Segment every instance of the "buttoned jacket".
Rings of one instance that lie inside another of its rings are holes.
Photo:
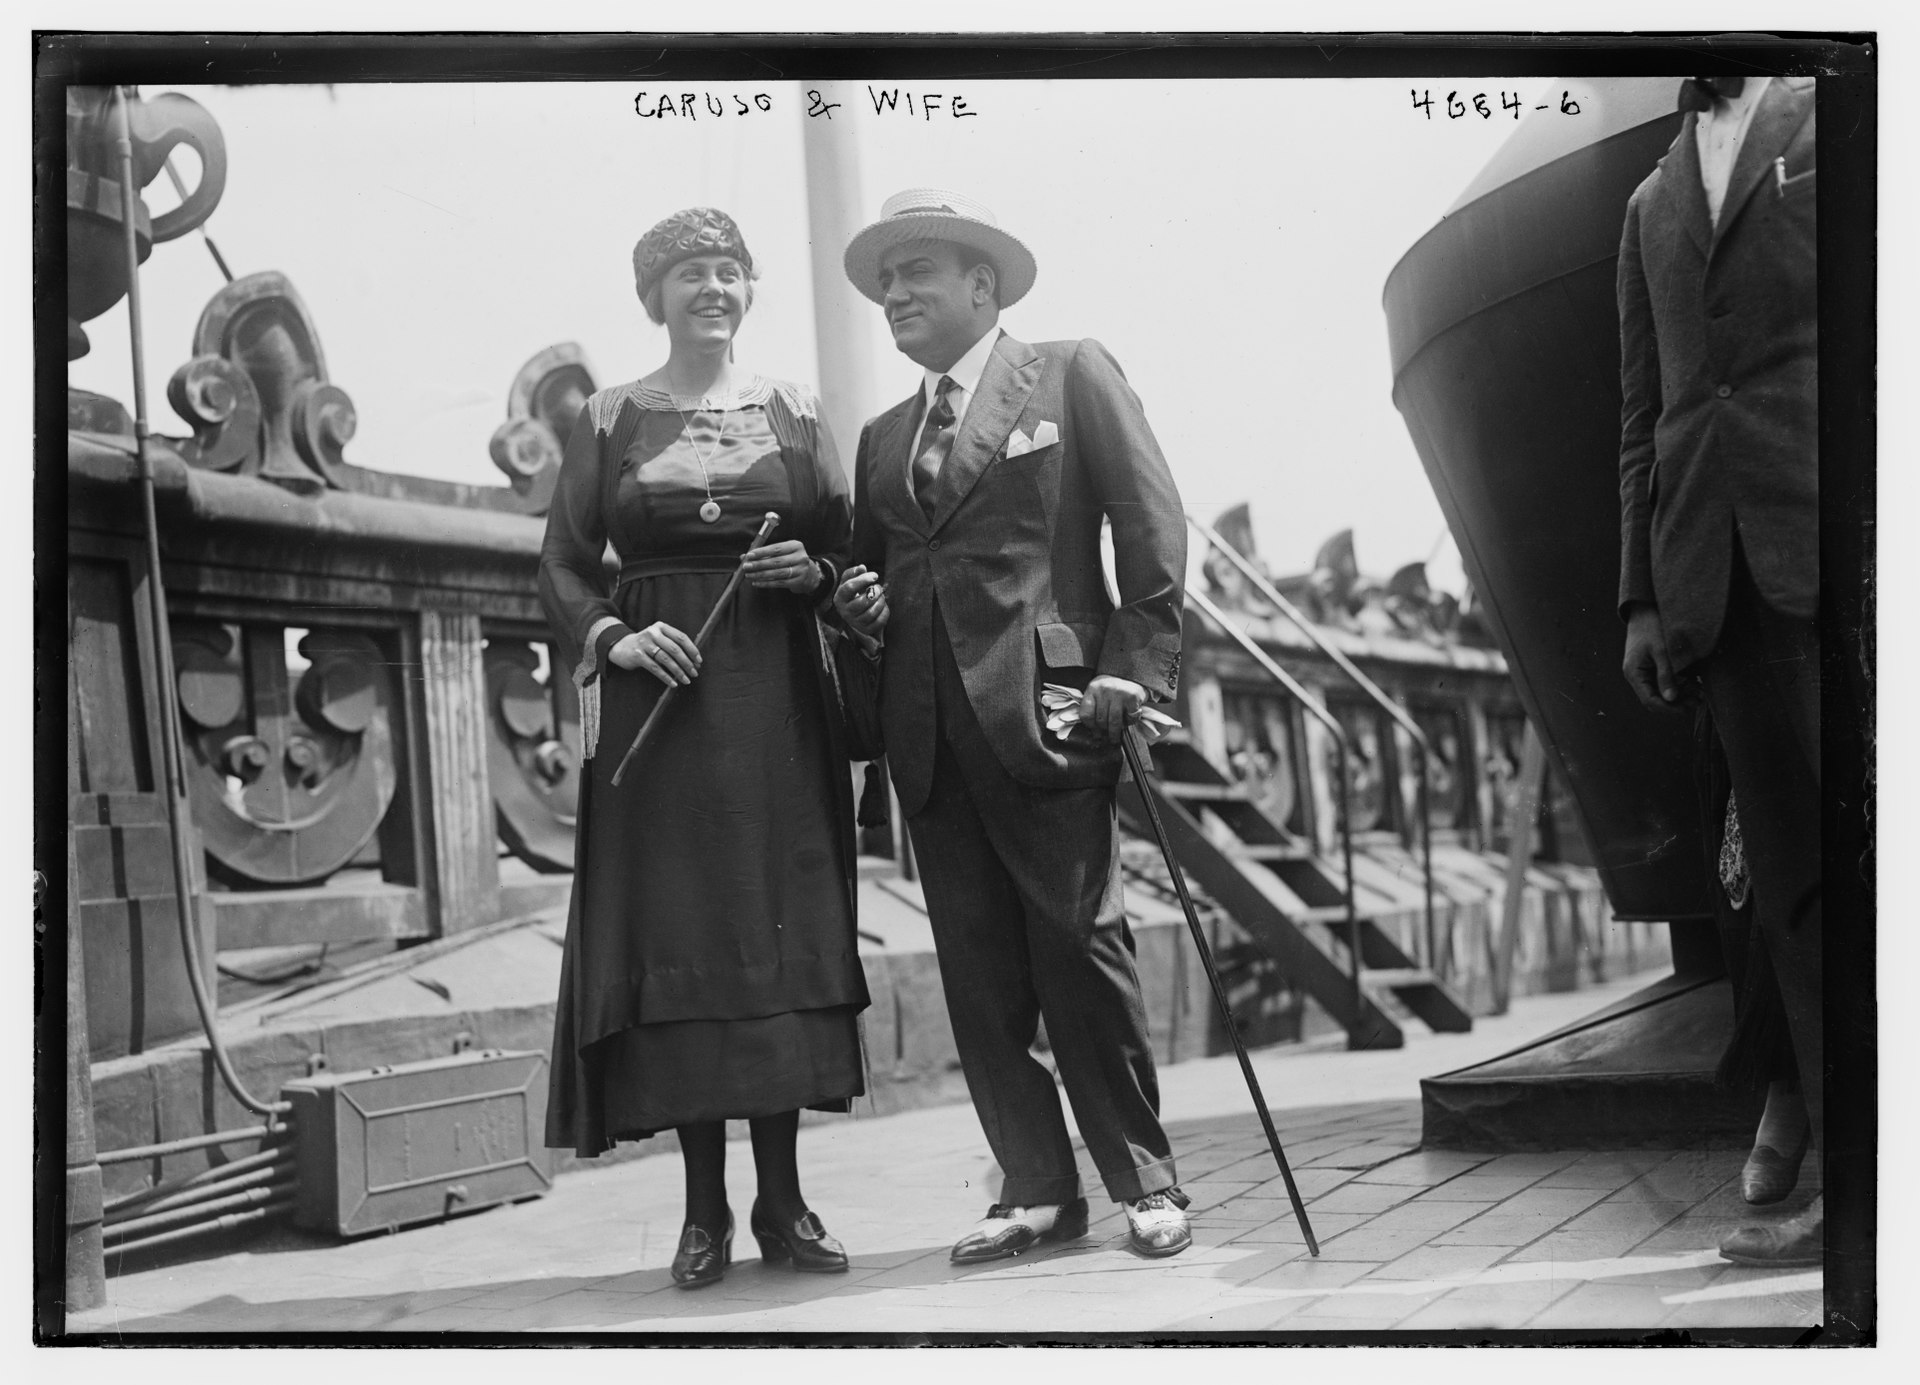
[[[1632,194],[1625,219],[1617,276],[1622,354],[1622,558],[1619,596],[1622,614],[1636,601],[1657,605],[1675,667],[1682,670],[1713,651],[1723,622],[1735,533],[1759,592],[1776,610],[1811,618],[1818,598],[1817,370],[1814,82],[1807,77],[1772,81],[1756,108],[1736,158],[1717,226],[1708,214],[1692,113],[1658,166]]]
[[[1179,494],[1138,399],[1111,355],[1095,340],[1025,343],[1003,334],[997,341],[937,478],[930,515],[913,493],[909,453],[924,418],[923,390],[872,420],[863,429],[856,456],[853,560],[883,574],[890,598],[878,695],[889,766],[906,813],[920,810],[931,782],[935,743],[933,622],[937,608],[975,716],[1003,767],[1016,781],[1047,789],[1115,784],[1120,753],[1082,733],[1065,742],[1045,731],[1038,699],[1043,681],[1082,687],[1097,673],[1139,682],[1156,701],[1172,698],[1178,681],[1186,536]],[[1102,516],[1111,522],[1118,601],[1110,596],[1101,558]]]

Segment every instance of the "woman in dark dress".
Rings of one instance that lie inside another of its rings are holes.
[[[589,1156],[669,1128],[677,1130],[686,1172],[687,1213],[672,1277],[685,1288],[718,1282],[730,1261],[733,1221],[724,1184],[725,1120],[749,1120],[758,1186],[749,1226],[765,1257],[805,1270],[845,1270],[847,1256],[804,1202],[794,1154],[800,1108],[842,1111],[866,1088],[856,1015],[869,1003],[854,932],[851,782],[818,620],[841,567],[852,514],[844,478],[811,393],[734,366],[732,341],[752,301],[752,259],[733,220],[717,210],[695,207],[660,222],[634,249],[637,290],[651,320],[668,328],[669,360],[645,379],[594,394],[573,429],[549,518],[540,567],[541,599],[581,696],[585,764],[578,807],[576,871],[557,1012],[546,1142]],[[670,685],[680,689],[617,787],[610,777],[651,708]],[[737,567],[746,575],[702,652],[692,640]],[[772,542],[742,558],[766,512],[781,516]],[[616,578],[603,561],[609,541],[620,563]]]

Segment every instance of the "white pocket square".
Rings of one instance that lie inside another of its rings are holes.
[[[1016,428],[1008,439],[1005,450],[1005,455],[1010,458],[1022,455],[1032,450],[1036,444],[1025,433]]]
[[[1050,421],[1042,421],[1036,427],[1032,440],[1032,448],[1037,449],[1047,447],[1059,441],[1059,432],[1056,424]]]

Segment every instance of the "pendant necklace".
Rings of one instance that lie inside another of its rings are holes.
[[[681,418],[690,449],[701,469],[707,500],[698,509],[700,520],[709,524],[717,522],[721,515],[721,509],[714,497],[708,463],[709,457],[717,457],[723,447],[726,434],[727,412],[721,409],[719,432],[713,452],[703,457],[693,435],[690,421],[677,396],[669,392],[669,396]],[[695,406],[709,402],[710,397],[703,397]]]

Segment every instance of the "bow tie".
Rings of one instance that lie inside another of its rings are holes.
[[[1689,111],[1704,112],[1711,110],[1716,99],[1728,99],[1740,96],[1746,78],[1739,76],[1723,77],[1689,78],[1682,83],[1678,95],[1678,108],[1683,114]]]

